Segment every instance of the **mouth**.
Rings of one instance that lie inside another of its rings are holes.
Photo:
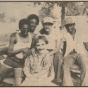
[[[35,26],[31,26],[31,29],[35,29]]]
[[[43,49],[37,49],[40,51],[45,50]]]
[[[46,31],[50,31],[51,30],[47,28]]]
[[[26,35],[29,33],[25,32],[25,36]]]

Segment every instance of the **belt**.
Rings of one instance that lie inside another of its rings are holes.
[[[23,63],[24,61],[24,59],[21,59],[15,56],[10,58],[12,59],[12,60],[19,63]]]

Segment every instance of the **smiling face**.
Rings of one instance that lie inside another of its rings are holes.
[[[43,53],[46,49],[46,44],[44,40],[41,39],[40,38],[36,44],[36,49],[39,53],[43,54]]]
[[[75,24],[68,24],[66,27],[67,31],[71,34],[72,34],[76,31],[75,26]]]
[[[34,32],[37,25],[37,20],[35,19],[31,19],[29,23],[29,26],[30,32]]]
[[[22,35],[24,36],[28,36],[28,32],[29,28],[28,24],[23,24],[20,29]]]
[[[51,23],[43,23],[44,28],[46,32],[51,32],[52,30],[52,28],[53,24]]]

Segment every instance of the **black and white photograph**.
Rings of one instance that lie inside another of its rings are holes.
[[[52,0],[54,1],[0,1],[0,87],[81,87],[88,86],[88,33],[88,1],[56,1]]]

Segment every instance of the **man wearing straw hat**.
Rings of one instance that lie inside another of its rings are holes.
[[[71,76],[71,72],[70,74],[71,68],[74,66],[75,62],[77,66],[78,65],[80,69],[80,86],[84,86],[84,80],[86,72],[85,59],[85,57],[83,57],[81,51],[82,51],[80,46],[77,46],[77,39],[76,34],[75,23],[72,19],[72,18],[69,17],[64,20],[64,25],[67,31],[68,32],[64,34],[64,36],[66,40],[66,51],[64,57],[63,72],[64,72],[63,77],[63,86],[74,86],[73,83]]]

